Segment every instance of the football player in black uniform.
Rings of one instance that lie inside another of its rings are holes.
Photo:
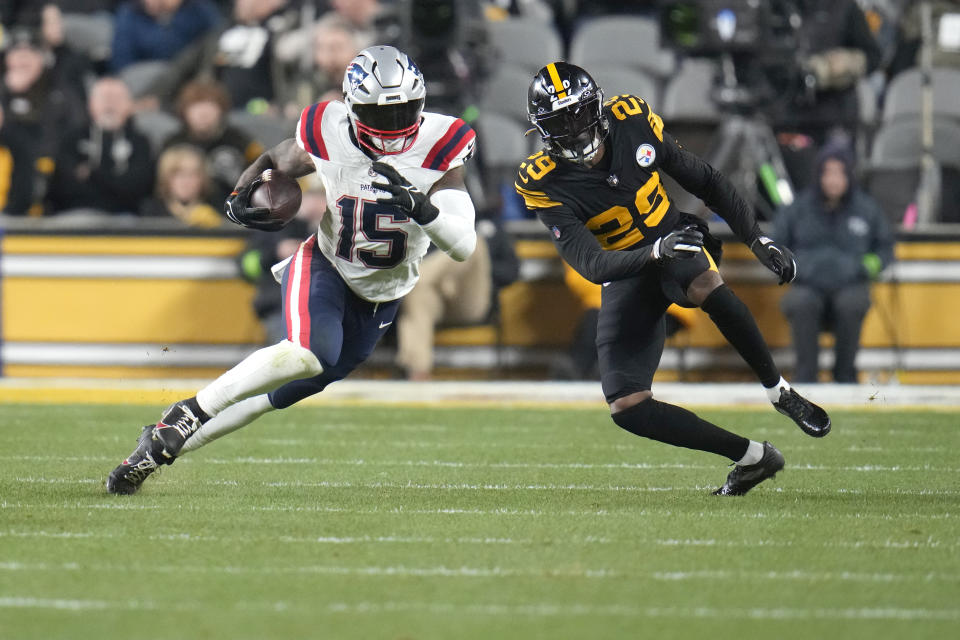
[[[542,68],[536,75],[528,91],[528,115],[546,148],[521,163],[515,189],[549,229],[561,256],[586,279],[603,285],[597,340],[602,387],[615,423],[632,433],[677,446],[713,452],[737,463],[717,495],[742,495],[783,468],[784,457],[771,443],[752,441],[718,427],[679,407],[655,400],[650,387],[664,347],[664,312],[671,302],[702,308],[757,375],[775,408],[813,437],[823,437],[832,427],[827,412],[805,399],[783,379],[749,310],[723,282],[717,269],[722,247],[699,218],[676,210],[662,184],[663,171],[721,215],[764,265],[777,275],[781,284],[792,281],[797,269],[790,250],[762,234],[751,210],[726,178],[698,157],[682,149],[664,130],[663,122],[639,96],[617,95],[605,101],[601,90],[585,69],[559,61]]]

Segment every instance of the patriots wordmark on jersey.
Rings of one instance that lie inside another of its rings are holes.
[[[296,143],[310,155],[326,191],[328,210],[318,229],[318,248],[337,270],[352,291],[362,298],[374,302],[383,302],[400,298],[413,288],[418,278],[420,261],[427,251],[431,240],[421,226],[391,205],[381,204],[376,200],[391,195],[372,186],[376,182],[384,182],[383,177],[372,169],[373,161],[352,141],[346,105],[338,101],[315,103],[302,111],[296,132]],[[392,166],[420,191],[426,194],[447,171],[461,166],[473,154],[476,136],[472,128],[461,119],[423,111],[419,132],[411,147],[401,153],[382,156],[379,160]]]

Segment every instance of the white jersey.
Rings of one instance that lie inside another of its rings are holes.
[[[385,178],[371,169],[373,161],[351,141],[346,104],[338,101],[316,103],[303,110],[297,126],[296,141],[311,156],[325,189],[328,206],[318,231],[318,246],[354,293],[370,302],[385,302],[399,298],[411,291],[419,278],[419,263],[429,248],[430,238],[420,226],[394,207],[377,203],[377,198],[390,197],[389,193],[374,189],[372,182],[386,182]],[[382,156],[378,160],[394,167],[412,184],[425,194],[449,170],[460,166],[472,155],[476,134],[462,119],[424,112],[417,138],[410,149],[400,154]]]

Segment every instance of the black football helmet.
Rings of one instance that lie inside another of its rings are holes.
[[[549,154],[582,164],[596,155],[608,133],[609,124],[602,112],[603,92],[590,75],[581,67],[563,62],[555,62],[543,67],[535,76],[529,87],[527,108],[529,120],[538,131]]]

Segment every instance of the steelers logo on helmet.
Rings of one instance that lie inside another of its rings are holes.
[[[348,116],[357,142],[364,148],[378,155],[392,155],[405,152],[413,146],[419,130],[425,95],[425,82],[418,67],[409,56],[392,46],[374,46],[362,50],[348,66],[343,81],[344,101],[348,109]]]
[[[528,90],[528,118],[539,133],[548,153],[552,156],[580,163],[591,160],[597,155],[607,134],[609,125],[602,112],[603,92],[587,72],[578,66],[562,62],[550,63],[537,73]]]

